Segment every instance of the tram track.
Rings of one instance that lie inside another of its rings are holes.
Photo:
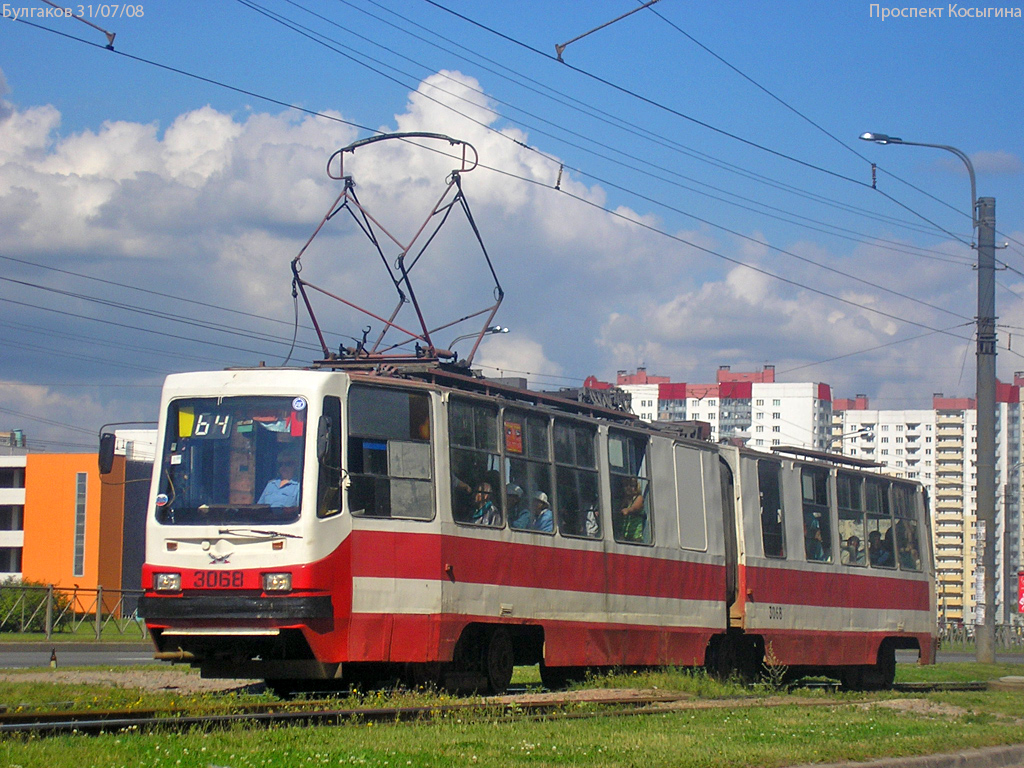
[[[736,699],[696,699],[691,693],[663,693],[656,694],[558,697],[538,701],[506,696],[496,700],[388,707],[332,707],[330,700],[242,704],[201,710],[182,709],[89,710],[57,712],[0,712],[0,735],[43,737],[66,735],[96,735],[104,733],[161,731],[182,732],[194,729],[215,729],[241,725],[256,727],[287,726],[333,726],[368,723],[415,722],[464,714],[482,718],[521,719],[568,719],[649,714],[679,709],[710,709],[776,706],[837,706],[844,702],[809,699],[784,698],[780,696]],[[988,686],[985,682],[897,683],[893,691],[904,693],[986,690]]]

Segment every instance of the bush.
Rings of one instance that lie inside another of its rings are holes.
[[[0,583],[0,632],[45,632],[48,585],[36,582],[18,580],[13,576]],[[69,598],[55,589],[53,595],[53,615],[55,619],[70,602]]]

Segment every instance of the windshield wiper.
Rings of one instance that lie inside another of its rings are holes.
[[[244,529],[235,528],[218,529],[218,534],[225,535],[274,538],[278,537],[295,538],[302,538],[302,536],[294,534],[272,530],[244,528]]]

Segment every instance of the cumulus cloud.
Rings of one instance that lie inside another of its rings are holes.
[[[1006,175],[1018,175],[1024,172],[1024,164],[1018,156],[1006,151],[983,151],[972,154],[971,159],[977,172],[984,173]]]
[[[53,421],[91,427],[106,421],[156,417],[156,382],[162,372],[284,360],[296,332],[291,362],[303,364],[322,354],[299,301],[297,330],[289,265],[343,188],[323,171],[328,156],[357,138],[355,131],[339,122],[288,113],[231,115],[207,106],[179,115],[168,125],[111,121],[89,130],[63,135],[59,111],[48,105],[18,107],[5,102],[0,81],[0,256],[0,319],[16,352],[4,355],[0,375],[10,382],[1,394],[14,410],[40,409]],[[461,149],[442,141],[390,141],[367,145],[344,157],[360,201],[387,232],[379,241],[388,266],[408,247],[418,296],[440,346],[483,325],[487,316],[445,325],[495,302],[493,278],[482,253],[485,247],[506,296],[495,322],[511,327],[511,334],[487,338],[475,360],[490,374],[524,375],[536,385],[552,386],[548,377],[602,375],[643,363],[680,381],[710,378],[718,364],[799,366],[898,340],[907,329],[868,309],[881,307],[878,292],[772,250],[761,232],[752,241],[720,236],[705,227],[659,235],[665,224],[656,215],[616,204],[609,214],[606,190],[563,172],[555,158],[530,150],[530,136],[503,124],[475,78],[446,70],[424,80],[385,131],[444,133],[472,144],[485,166],[461,173],[462,188],[484,248],[457,204],[436,237],[429,237],[453,197],[443,198],[440,216],[430,216],[453,169],[461,167]],[[378,253],[346,210],[335,214],[302,258],[303,278],[387,318],[399,298]],[[934,301],[962,313],[969,267],[939,260],[914,270],[892,269],[892,253],[866,244],[853,254],[861,274],[877,270],[890,289],[934,296]],[[312,296],[330,350],[368,332],[371,343],[381,331],[380,321],[317,294]],[[932,338],[871,357],[872,365],[890,365],[900,357],[948,360],[948,341]],[[842,260],[815,243],[790,243],[788,250],[836,267]],[[889,296],[884,305],[936,322],[937,313]],[[861,387],[862,378],[838,368],[820,372],[837,386]],[[710,250],[790,278],[790,284],[713,256]],[[840,303],[800,286],[816,285],[852,303]],[[415,331],[417,320],[405,305],[398,321]],[[26,424],[31,431],[46,435],[45,424]]]

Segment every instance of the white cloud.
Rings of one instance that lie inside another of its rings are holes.
[[[57,377],[52,361],[73,353],[169,370],[284,359],[292,333],[291,261],[343,187],[323,173],[328,155],[356,139],[354,130],[340,123],[292,113],[229,115],[208,106],[179,115],[169,126],[118,121],[62,136],[59,112],[51,106],[11,107],[4,100],[0,81],[0,253],[143,287],[140,294],[0,260],[0,274],[108,298],[189,322],[213,322],[283,339],[283,343],[234,336],[147,315],[1,284],[0,319],[50,326],[49,353],[22,351],[4,357],[0,375],[11,381],[44,385]],[[867,349],[914,333],[866,306],[949,326],[957,320],[785,256],[756,241],[721,237],[703,227],[665,237],[652,230],[667,226],[657,215],[618,206],[610,216],[606,191],[563,171],[557,190],[559,162],[529,149],[530,136],[504,125],[474,79],[450,70],[425,79],[389,130],[441,132],[471,143],[486,166],[461,175],[463,190],[506,296],[496,321],[513,332],[486,340],[475,361],[507,375],[586,376],[647,363],[650,370],[679,380],[706,381],[721,363],[739,370],[773,361],[780,370]],[[360,199],[375,218],[405,246],[424,223],[458,161],[446,141],[385,142],[363,146],[344,158]],[[492,304],[492,278],[461,209],[455,209],[412,273],[431,328]],[[397,300],[379,256],[345,211],[332,218],[302,260],[304,278],[387,318]],[[878,274],[887,288],[920,296],[970,317],[969,267],[944,261],[914,262],[914,270],[894,266],[891,251],[865,244],[843,258],[814,243],[789,243],[788,250],[838,268],[854,262],[857,274]],[[155,391],[123,392],[118,397],[27,385],[0,392],[9,401],[80,425],[155,415]],[[950,361],[950,341],[936,336],[862,357],[859,366],[812,368],[798,375],[864,391],[872,368],[899,365],[930,392],[941,359],[953,392],[959,372]],[[370,324],[374,340],[381,323],[314,294],[318,315],[332,350]],[[124,369],[82,361],[60,367],[61,383],[131,381],[151,373],[124,374]],[[120,323],[111,327],[9,304],[13,299]],[[64,340],[62,330],[152,350],[141,352]],[[441,345],[484,324],[481,316],[436,334]],[[714,258],[705,248],[787,277],[793,284]],[[302,363],[320,355],[307,328],[292,361]],[[392,267],[401,248],[382,236],[385,259]],[[814,285],[854,303],[844,305],[799,285]],[[413,329],[417,321],[406,306],[398,321]],[[1024,316],[1010,310],[999,315],[1024,327]],[[179,340],[140,332],[143,327],[177,335]],[[218,306],[270,319],[224,314]]]
[[[1001,151],[982,151],[974,153],[971,157],[972,162],[975,167],[976,172],[983,173],[1009,175],[1018,175],[1024,172],[1024,164],[1019,157],[1009,152]]]

